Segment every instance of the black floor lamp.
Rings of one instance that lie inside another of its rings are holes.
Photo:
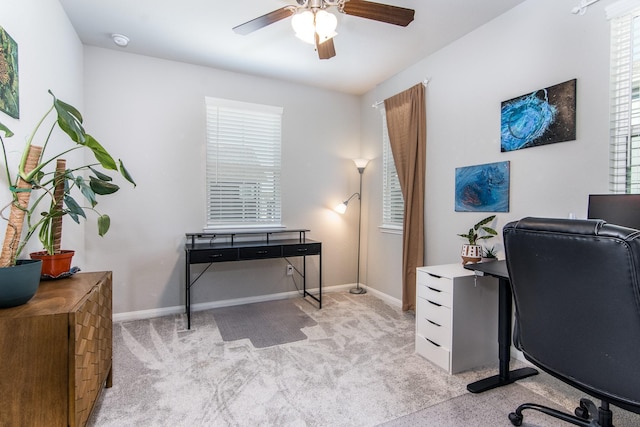
[[[361,238],[362,203],[362,175],[368,163],[368,159],[353,159],[359,173],[359,192],[352,194],[349,198],[339,205],[334,208],[335,211],[342,214],[346,212],[348,203],[357,195],[359,201],[358,234],[357,268],[357,279],[355,288],[350,289],[350,293],[355,294],[362,294],[366,293],[366,289],[360,287],[360,260]]]

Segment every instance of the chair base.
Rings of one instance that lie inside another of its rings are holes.
[[[526,403],[519,406],[516,411],[509,414],[509,419],[514,426],[521,426],[523,421],[523,416],[522,411],[525,409],[530,409],[538,411],[578,426],[587,427],[613,427],[613,416],[611,411],[607,402],[601,401],[601,407],[597,408],[595,404],[589,399],[584,398],[580,400],[580,406],[575,409],[575,416],[567,413],[544,406],[531,403]],[[597,418],[592,417],[597,414]]]

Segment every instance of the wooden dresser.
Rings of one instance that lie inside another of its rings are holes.
[[[103,386],[110,387],[112,382],[112,272],[79,273],[67,279],[41,282],[36,295],[25,305],[7,309],[0,309],[0,426],[48,426],[76,427],[85,425]]]

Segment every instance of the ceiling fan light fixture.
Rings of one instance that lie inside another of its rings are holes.
[[[336,16],[324,10],[320,10],[316,12],[315,19],[315,30],[321,40],[326,40],[335,36],[336,32],[335,31],[337,27],[337,20]]]
[[[292,25],[297,37],[306,42],[311,44],[315,44],[315,38],[314,15],[311,11],[307,10],[300,13],[294,15],[291,21]]]
[[[316,32],[321,43],[337,35],[335,31],[337,24],[337,20],[336,16],[323,10],[319,10],[314,13],[310,9],[294,15],[291,21],[292,25],[297,37],[307,43],[315,45],[316,41]]]

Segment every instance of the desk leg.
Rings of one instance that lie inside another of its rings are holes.
[[[187,329],[190,329],[191,318],[190,295],[191,282],[190,275],[190,254],[188,250],[185,256],[185,309],[187,317]]]
[[[319,279],[319,296],[318,294],[319,309],[323,308],[322,307],[322,253],[320,250],[319,257],[318,275]]]
[[[483,379],[467,385],[467,391],[474,393],[480,393],[500,386],[507,385],[524,378],[538,374],[538,371],[529,367],[519,369],[512,371],[509,370],[511,342],[512,324],[512,294],[508,280],[503,279],[499,279],[499,315],[498,334],[499,356],[499,374],[494,376]]]

